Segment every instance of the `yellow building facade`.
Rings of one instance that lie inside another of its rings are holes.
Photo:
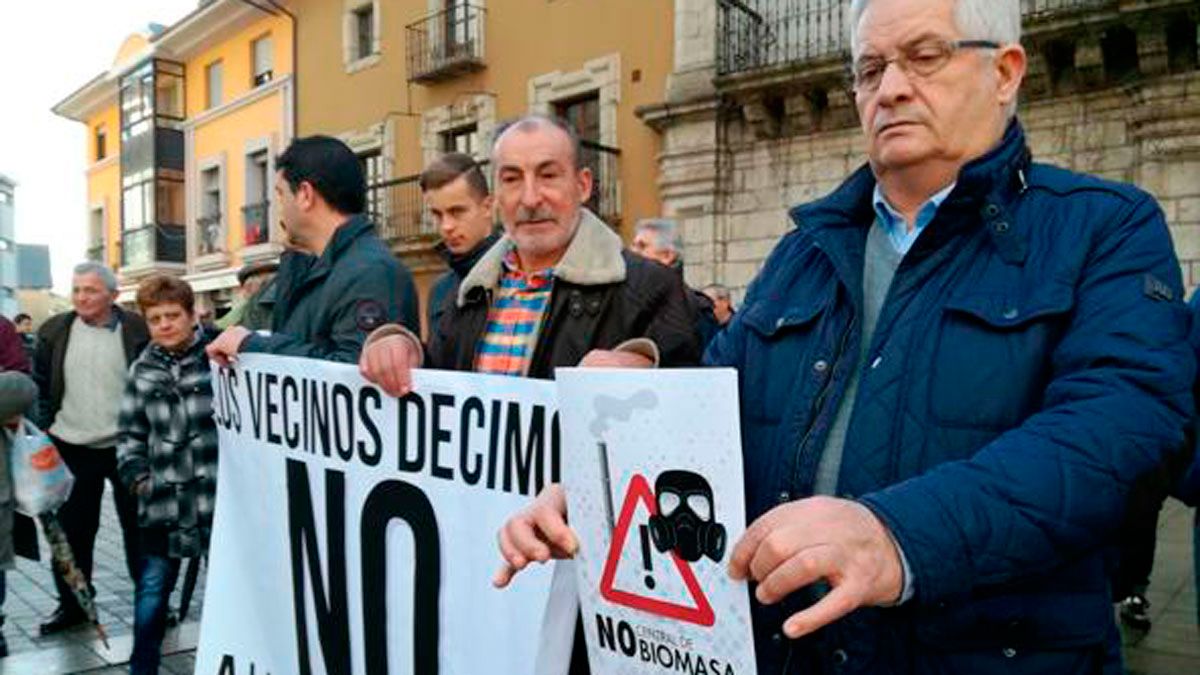
[[[661,206],[656,178],[661,138],[635,115],[637,107],[664,101],[667,78],[673,68],[674,0],[472,0],[296,0],[290,5],[297,16],[297,59],[300,84],[297,95],[297,122],[299,135],[328,134],[344,139],[361,158],[371,185],[367,207],[385,237],[413,272],[422,293],[445,267],[432,248],[439,238],[423,212],[416,177],[427,162],[446,150],[462,150],[486,162],[496,124],[532,111],[560,115],[574,123],[585,143],[585,159],[597,174],[595,195],[589,206],[626,236],[639,218],[659,216]]]
[[[88,131],[88,200],[89,256],[115,268],[122,283],[122,299],[129,299],[138,281],[153,272],[183,275],[200,295],[202,308],[229,304],[237,272],[245,263],[276,258],[282,248],[273,201],[274,158],[294,135],[293,20],[285,6],[229,0],[217,0],[203,5],[173,25],[128,37],[118,50],[112,66],[53,107],[55,113],[86,124]]]

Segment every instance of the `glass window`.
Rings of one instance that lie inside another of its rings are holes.
[[[459,152],[474,156],[479,150],[479,137],[477,125],[471,124],[442,132],[442,152]]]
[[[270,81],[273,76],[273,41],[269,35],[255,40],[252,44],[252,71],[253,85],[258,86]]]
[[[184,185],[182,181],[159,177],[156,182],[157,223],[171,225],[183,225],[185,221]]]
[[[95,158],[97,162],[107,157],[107,149],[106,145],[107,135],[107,131],[105,125],[99,125],[95,130]]]
[[[223,62],[219,60],[209,64],[206,68],[206,76],[207,108],[212,108],[221,105],[223,100],[222,96],[223,92]]]
[[[184,86],[183,77],[160,71],[157,76],[155,84],[155,111],[157,115],[176,120],[182,120],[185,116],[184,105]]]
[[[355,10],[354,11],[355,39],[355,56],[359,59],[365,58],[374,54],[374,9],[372,4],[368,4]]]

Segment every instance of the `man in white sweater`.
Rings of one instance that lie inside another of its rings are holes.
[[[114,500],[123,531],[127,567],[132,578],[137,578],[136,501],[119,482],[116,469],[117,418],[129,363],[139,355],[149,339],[146,324],[139,316],[125,312],[115,305],[117,282],[110,269],[97,263],[85,263],[75,267],[72,285],[73,310],[50,318],[41,326],[32,374],[39,387],[38,422],[50,435],[76,480],[71,496],[58,513],[80,569],[90,581],[95,537],[97,533],[105,480],[113,485]],[[55,574],[60,606],[39,628],[43,635],[56,633],[86,620],[67,585]]]

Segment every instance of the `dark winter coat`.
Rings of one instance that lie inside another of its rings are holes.
[[[373,225],[361,215],[355,215],[338,228],[321,256],[284,253],[270,296],[260,301],[273,305],[272,335],[253,334],[241,346],[241,351],[270,353],[351,363],[357,361],[367,333],[386,322],[400,322],[413,331],[419,331],[418,303],[411,274],[392,254],[375,233]]]
[[[700,353],[692,316],[679,275],[665,267],[624,250],[620,238],[596,216],[584,208],[580,225],[562,260],[555,267],[552,293],[532,356],[528,376],[552,380],[555,367],[576,365],[592,349],[611,349],[632,338],[649,338],[658,346],[661,366],[695,365]],[[494,293],[502,274],[502,258],[511,245],[506,236],[485,254],[455,290],[455,303],[449,303],[430,339],[427,367],[465,371],[472,371]]]
[[[886,524],[912,567],[915,596],[897,609],[862,609],[813,636],[791,642],[779,632],[784,618],[813,600],[808,589],[795,593],[779,606],[752,605],[759,675],[786,673],[972,673],[1117,673],[1116,650],[1106,550],[1124,514],[1132,485],[1179,449],[1192,412],[1195,357],[1187,341],[1190,319],[1169,232],[1154,198],[1135,188],[1031,162],[1021,127],[1013,123],[996,149],[963,167],[955,187],[899,266],[866,356],[845,444],[837,492],[865,504]],[[864,166],[828,197],[790,211],[795,228],[782,239],[749,289],[743,309],[708,348],[706,363],[739,369],[748,518],[756,518],[779,503],[812,495],[820,454],[860,350],[865,241],[873,221],[874,175]]]
[[[453,297],[453,291],[479,260],[501,237],[498,232],[488,236],[469,252],[462,255],[454,255],[443,245],[439,245],[438,251],[446,261],[449,269],[440,276],[430,288],[427,299],[427,325],[431,331],[437,325],[444,310],[446,302]]]
[[[131,367],[119,415],[118,473],[127,490],[148,479],[148,493],[138,495],[138,523],[141,528],[154,530],[165,536],[166,550],[154,552],[180,558],[197,556],[206,552],[211,531],[216,486],[218,450],[216,426],[213,419],[211,373],[205,350],[211,336],[198,335],[192,345],[182,353],[174,354],[155,344],[149,345]]]

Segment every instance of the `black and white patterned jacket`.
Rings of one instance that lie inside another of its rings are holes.
[[[131,366],[119,416],[118,473],[127,489],[132,489],[143,477],[149,481],[149,491],[139,495],[139,527],[165,531],[168,556],[181,558],[201,555],[206,551],[210,536],[215,498],[218,443],[212,408],[212,390],[209,364],[204,348],[211,339],[198,332],[195,342],[184,352],[174,355],[152,342]]]

